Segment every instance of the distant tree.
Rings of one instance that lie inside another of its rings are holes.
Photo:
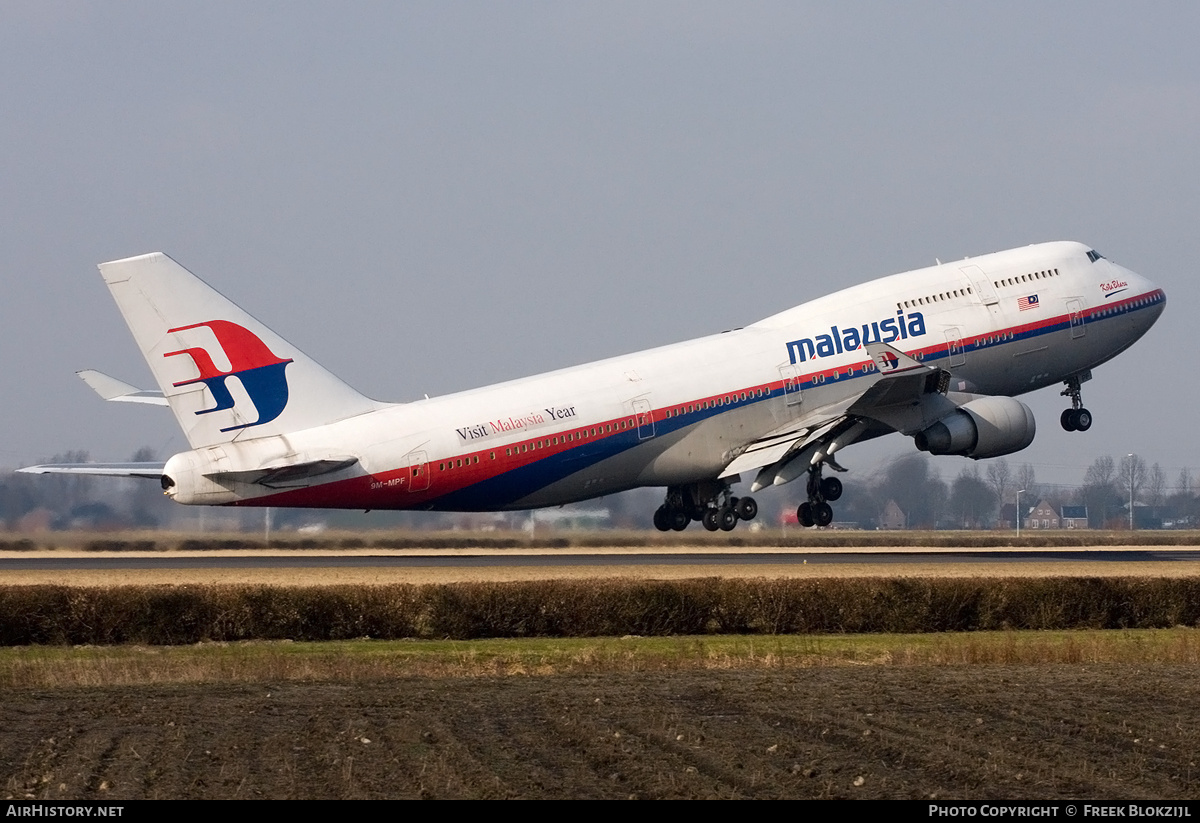
[[[39,506],[43,506],[54,512],[58,519],[65,519],[72,510],[81,505],[91,501],[93,494],[94,478],[86,475],[70,474],[51,474],[37,478],[38,482],[34,487],[39,493]],[[90,460],[88,452],[79,450],[54,455],[45,463],[86,463]]]
[[[168,518],[168,507],[171,505],[162,493],[160,483],[147,479],[138,478],[126,481],[130,488],[123,507],[130,525],[140,528],[155,528]],[[157,461],[156,452],[150,446],[143,446],[135,451],[130,461],[142,463]]]
[[[1167,480],[1165,473],[1158,462],[1152,465],[1147,474],[1145,493],[1145,503],[1157,508],[1163,506],[1166,498]]]
[[[1143,492],[1147,479],[1147,468],[1145,462],[1139,455],[1133,454],[1122,457],[1116,472],[1115,479],[1127,504],[1131,500],[1135,503],[1142,499]]]
[[[951,484],[948,506],[949,514],[955,526],[961,528],[976,529],[989,527],[993,521],[996,506],[992,488],[981,478],[977,464],[968,468],[964,468]]]
[[[9,529],[16,528],[19,519],[40,505],[40,497],[33,482],[37,478],[24,474],[8,473],[0,479],[0,521]]]
[[[878,482],[863,482],[846,483],[841,499],[834,504],[835,516],[838,521],[856,523],[863,529],[874,529],[879,527],[879,520],[888,499],[880,499],[880,487]],[[799,479],[796,485],[805,481]],[[796,506],[791,506],[793,512]]]
[[[1009,491],[1012,487],[1012,473],[1006,458],[1001,459],[989,462],[987,469],[987,482],[995,494],[997,506],[1002,506],[1009,501]]]
[[[1035,471],[1031,464],[1025,463],[1017,470],[1015,485],[1016,489],[1024,490],[1022,497],[1031,506],[1035,506],[1041,498],[1041,492],[1037,484]]]
[[[1174,491],[1169,496],[1166,502],[1168,518],[1175,522],[1176,527],[1194,527],[1200,523],[1200,501],[1193,493],[1193,483],[1189,469],[1183,468],[1181,472]]]
[[[946,485],[931,468],[929,459],[920,453],[894,459],[885,470],[876,494],[885,502],[891,498],[907,514],[909,528],[935,528],[948,496]]]
[[[1079,504],[1088,507],[1089,519],[1093,525],[1102,527],[1108,525],[1111,518],[1120,512],[1121,499],[1115,477],[1116,467],[1111,456],[1102,456],[1093,461],[1085,473],[1084,483],[1077,491],[1076,498]]]

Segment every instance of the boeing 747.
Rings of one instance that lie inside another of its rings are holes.
[[[898,432],[929,454],[989,458],[1020,451],[1035,439],[1035,416],[1016,396],[1062,382],[1069,404],[1059,422],[1068,431],[1086,432],[1093,419],[1080,393],[1095,368],[1121,353],[1148,331],[1166,306],[1163,289],[1078,242],[1051,242],[919,269],[845,289],[729,332],[459,393],[407,403],[379,403],[355,391],[164,254],[156,253],[100,264],[100,270],[161,390],[148,393],[94,371],[80,374],[107,399],[168,404],[192,447],[162,463],[39,465],[21,471],[82,473],[153,478],[179,504],[475,511],[526,509],[560,505],[643,486],[666,487],[653,522],[664,532],[700,521],[708,530],[730,530],[756,516],[755,490],[804,478],[807,493],[796,514],[805,526],[830,524],[842,487],[837,453],[850,444]],[[735,496],[733,485],[749,481],[749,493]]]

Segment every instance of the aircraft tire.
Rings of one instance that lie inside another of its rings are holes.
[[[1086,432],[1092,426],[1092,417],[1090,413],[1087,409],[1082,408],[1075,411],[1073,422],[1076,431]]]
[[[671,514],[670,528],[676,531],[682,531],[686,529],[692,520],[685,511],[679,510],[674,510]]]
[[[799,522],[802,526],[807,528],[815,525],[812,509],[812,504],[805,502],[800,504],[797,510],[797,517]]]
[[[1075,409],[1065,409],[1060,416],[1060,423],[1063,429],[1068,432],[1076,430],[1074,419],[1075,417]]]
[[[723,508],[719,510],[718,518],[719,526],[722,531],[731,531],[736,527],[738,520],[738,514],[731,508]]]
[[[757,516],[758,510],[758,506],[755,500],[751,497],[743,497],[738,499],[735,509],[739,518],[746,521],[752,520]]]
[[[720,525],[718,518],[718,511],[714,509],[709,509],[704,513],[702,520],[703,525],[706,530],[713,532],[719,529]]]
[[[658,508],[654,513],[653,519],[654,525],[657,530],[665,532],[672,528],[672,520],[670,512],[664,504]]]
[[[842,496],[843,490],[843,485],[839,479],[835,477],[826,477],[821,482],[821,491],[826,501],[836,501]]]
[[[827,503],[824,502],[816,504],[813,508],[813,518],[817,526],[824,527],[829,525],[833,519],[833,514],[832,507]]]

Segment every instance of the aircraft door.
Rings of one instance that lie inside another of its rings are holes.
[[[1086,327],[1084,321],[1082,300],[1077,298],[1067,300],[1066,305],[1069,314],[1070,320],[1071,335],[1072,339],[1084,337],[1086,334]]]
[[[632,400],[632,407],[636,422],[639,440],[645,440],[651,438],[655,435],[655,425],[651,405],[648,399],[642,398]]]
[[[985,306],[989,308],[993,316],[999,314],[999,302],[990,276],[977,266],[970,265],[959,268],[961,272],[970,281],[973,292]]]
[[[951,368],[961,366],[965,364],[965,351],[962,340],[960,328],[954,327],[950,327],[945,330],[945,337],[947,342],[948,364]]]
[[[408,492],[422,491],[429,488],[430,482],[427,453],[421,450],[409,452],[408,471],[406,478]]]
[[[784,365],[779,369],[783,382],[784,395],[787,407],[799,407],[802,401],[801,385],[801,381],[798,374],[798,368],[794,365]]]

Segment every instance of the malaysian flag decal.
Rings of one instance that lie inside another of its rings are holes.
[[[1039,299],[1036,294],[1025,297],[1018,298],[1018,307],[1020,311],[1038,308],[1039,306]]]

